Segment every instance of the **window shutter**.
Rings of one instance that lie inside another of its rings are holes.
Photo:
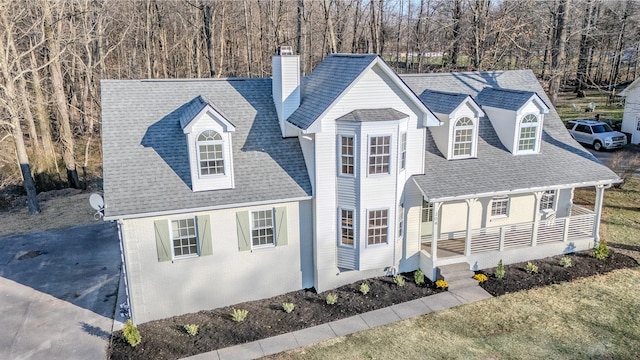
[[[205,256],[213,254],[212,247],[212,237],[210,223],[210,219],[209,215],[204,215],[202,216],[197,216],[197,221],[198,239],[200,243],[200,256]]]
[[[249,211],[244,211],[236,213],[237,225],[237,229],[239,250],[242,251],[251,250],[251,238],[249,222]]]
[[[275,227],[276,235],[276,246],[281,246],[289,244],[288,243],[287,228],[287,220],[286,207],[280,207],[276,208],[275,207],[276,228]]]
[[[171,241],[170,237],[168,221],[166,220],[156,220],[154,222],[158,260],[160,262],[168,261],[172,259]]]

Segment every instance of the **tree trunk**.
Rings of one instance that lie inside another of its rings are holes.
[[[58,33],[54,34],[52,29],[53,17],[47,1],[43,1],[43,15],[45,23],[44,28],[49,55],[51,58],[49,68],[56,106],[58,111],[58,120],[60,136],[63,149],[63,158],[67,172],[67,179],[70,187],[75,188],[81,188],[76,167],[74,149],[75,147],[73,133],[71,129],[68,105],[64,88],[64,83],[62,75],[61,63],[58,57],[61,51],[57,34],[61,34],[60,27],[63,23],[58,21]]]
[[[592,50],[591,31],[591,27],[593,23],[593,9],[594,7],[593,0],[587,0],[585,14],[582,25],[583,28],[581,37],[578,63],[576,77],[578,81],[578,85],[577,90],[579,91],[583,89],[587,76],[587,66],[589,55]]]
[[[453,42],[451,54],[451,63],[453,67],[457,67],[458,63],[458,57],[461,39],[460,28],[461,26],[462,8],[461,0],[455,0],[454,7],[453,22]]]
[[[552,50],[552,58],[551,71],[552,75],[549,87],[549,92],[552,105],[556,105],[562,77],[561,67],[564,57],[566,41],[566,31],[565,24],[567,23],[569,6],[570,0],[559,0],[556,16],[555,35]]]

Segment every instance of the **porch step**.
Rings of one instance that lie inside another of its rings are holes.
[[[438,268],[439,272],[439,277],[443,278],[449,285],[449,290],[465,288],[478,285],[478,282],[473,278],[474,272],[470,268],[471,266],[467,263],[457,263],[459,264],[454,264],[442,266]]]

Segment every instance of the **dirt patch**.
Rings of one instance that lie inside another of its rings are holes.
[[[530,262],[538,267],[537,273],[526,273],[527,262],[505,265],[506,275],[503,279],[495,279],[495,268],[477,272],[487,275],[488,280],[481,285],[485,290],[495,296],[561,283],[575,280],[595,275],[604,274],[616,269],[636,267],[639,263],[629,256],[612,251],[606,260],[599,260],[592,256],[592,250],[564,256],[571,260],[571,267],[564,267],[561,263],[562,256],[551,257]]]
[[[433,284],[427,278],[422,286],[416,286],[413,280],[413,273],[407,273],[405,287],[399,287],[394,282],[392,277],[383,277],[365,280],[371,290],[365,296],[359,291],[360,283],[349,284],[331,291],[338,296],[337,303],[329,306],[325,299],[328,292],[318,294],[313,290],[300,290],[264,300],[248,302],[218,309],[183,315],[163,320],[149,322],[139,325],[143,343],[132,349],[126,342],[121,331],[113,333],[110,355],[110,359],[174,359],[274,336],[318,325],[434,294],[443,291],[435,289]],[[234,309],[248,309],[248,316],[244,322],[233,322],[231,315]],[[188,336],[183,327],[186,323],[199,325],[199,333],[195,336]],[[290,313],[285,313],[281,305],[286,302],[295,304],[295,309]]]

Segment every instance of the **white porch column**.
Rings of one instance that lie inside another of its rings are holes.
[[[533,228],[532,232],[531,245],[532,247],[536,246],[537,242],[538,228],[539,228],[540,220],[540,211],[539,213],[541,199],[543,194],[543,192],[536,192],[534,193],[535,197],[535,203],[533,223]]]
[[[601,218],[604,191],[606,187],[603,185],[596,185],[596,195],[594,211],[595,211],[594,226],[593,228],[595,245],[600,241],[599,231]]]
[[[440,202],[433,203],[432,226],[433,226],[432,233],[432,244],[431,248],[432,256],[432,261],[435,267],[435,262],[437,259],[437,241],[439,237],[440,230],[439,221],[439,213],[442,203]]]
[[[473,210],[473,206],[477,200],[477,198],[470,199],[466,199],[467,207],[467,227],[466,231],[465,250],[465,256],[470,256],[471,252],[472,230]]]

